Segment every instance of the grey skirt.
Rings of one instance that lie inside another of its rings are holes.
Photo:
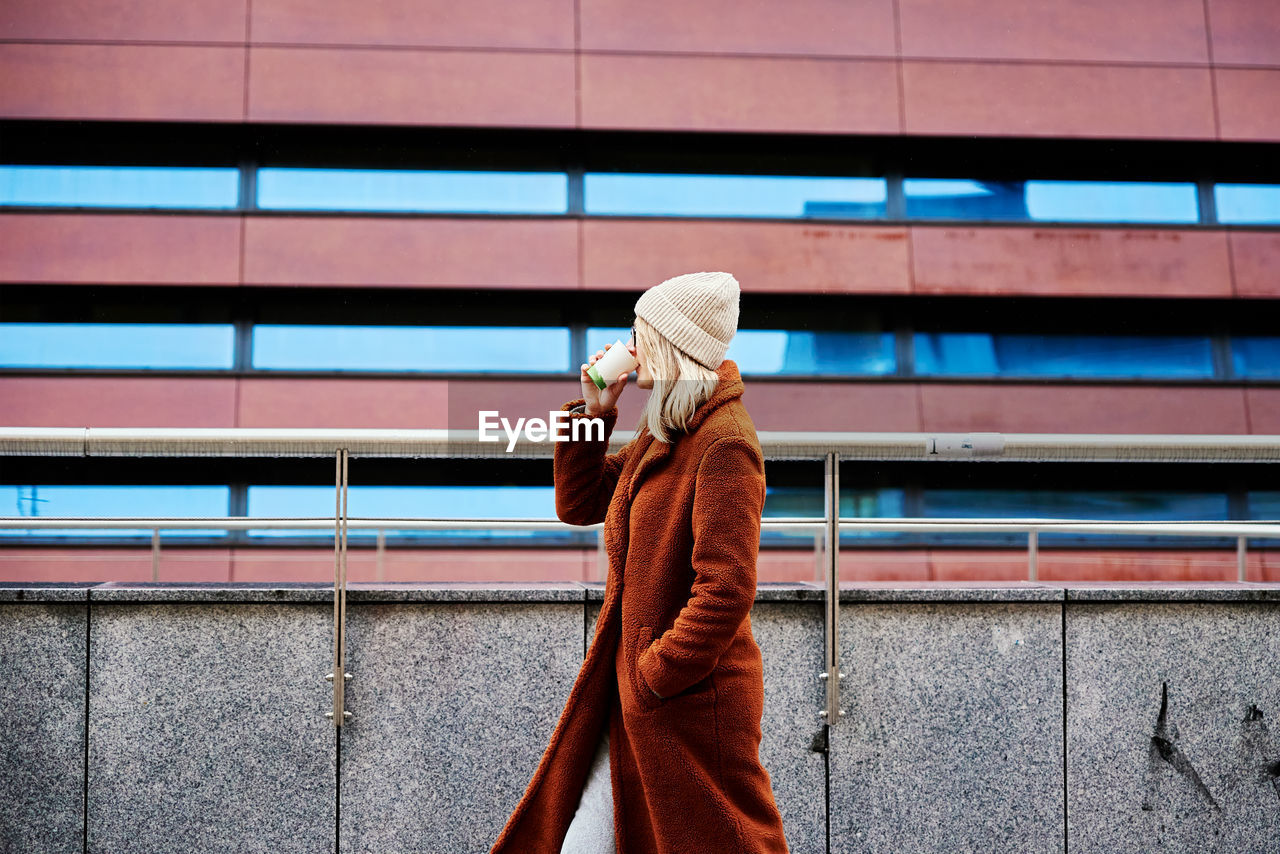
[[[576,811],[560,849],[561,854],[616,854],[612,792],[609,758],[608,723],[602,727],[602,734]]]

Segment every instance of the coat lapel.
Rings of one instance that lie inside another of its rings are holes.
[[[744,385],[735,361],[724,359],[716,372],[720,380],[709,398],[699,406],[689,420],[684,436],[693,433],[713,410],[731,400],[743,396]],[[629,506],[642,480],[670,456],[676,442],[658,442],[646,428],[642,433],[636,448],[639,461],[627,486],[627,505]]]

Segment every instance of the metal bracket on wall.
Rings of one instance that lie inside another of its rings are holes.
[[[826,585],[825,608],[825,646],[824,671],[819,674],[819,678],[826,680],[826,707],[818,713],[830,724],[836,723],[845,712],[840,708],[839,681],[846,675],[839,670],[838,624],[839,618],[839,576],[838,567],[840,500],[839,485],[839,452],[831,451],[825,454],[825,478],[824,501],[826,530],[825,581]]]
[[[334,670],[324,678],[334,683],[333,710],[325,713],[326,717],[333,719],[335,726],[341,727],[344,720],[351,717],[351,713],[344,710],[344,687],[351,674],[345,672],[345,609],[347,549],[348,448],[338,448],[336,456],[335,564],[334,605]]]

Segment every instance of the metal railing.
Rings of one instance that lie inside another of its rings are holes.
[[[1038,578],[1038,536],[1041,532],[1110,534],[1137,533],[1178,536],[1235,536],[1239,582],[1245,582],[1247,538],[1280,538],[1280,522],[1128,522],[1030,519],[839,519],[839,463],[843,460],[1005,460],[1051,462],[1280,462],[1280,436],[1225,436],[1097,434],[996,434],[759,432],[759,439],[767,459],[821,459],[824,463],[824,518],[769,518],[761,521],[764,528],[820,531],[824,539],[825,635],[824,669],[817,676],[826,681],[826,707],[818,713],[833,725],[843,713],[839,705],[839,566],[840,531],[1017,532],[1028,534],[1028,580]],[[344,683],[353,676],[345,671],[347,533],[350,527],[381,529],[602,529],[603,525],[568,526],[558,520],[352,519],[347,518],[348,462],[350,456],[409,457],[550,457],[552,445],[520,438],[513,449],[455,430],[384,430],[144,428],[0,428],[0,456],[254,457],[333,456],[335,463],[335,519],[267,519],[244,517],[181,519],[0,517],[0,528],[152,527],[153,575],[158,567],[159,531],[163,528],[333,528],[335,552],[334,599],[334,651],[332,711],[326,713],[338,728],[351,714],[343,708]],[[614,431],[608,450],[618,451],[632,436]]]

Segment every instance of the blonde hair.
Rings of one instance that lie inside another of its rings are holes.
[[[686,431],[689,420],[699,406],[712,394],[719,382],[718,374],[695,361],[676,347],[652,326],[637,316],[635,323],[637,346],[644,351],[647,369],[653,380],[653,388],[643,408],[635,430],[636,436],[646,426],[656,441],[667,443],[674,440],[672,433]]]

